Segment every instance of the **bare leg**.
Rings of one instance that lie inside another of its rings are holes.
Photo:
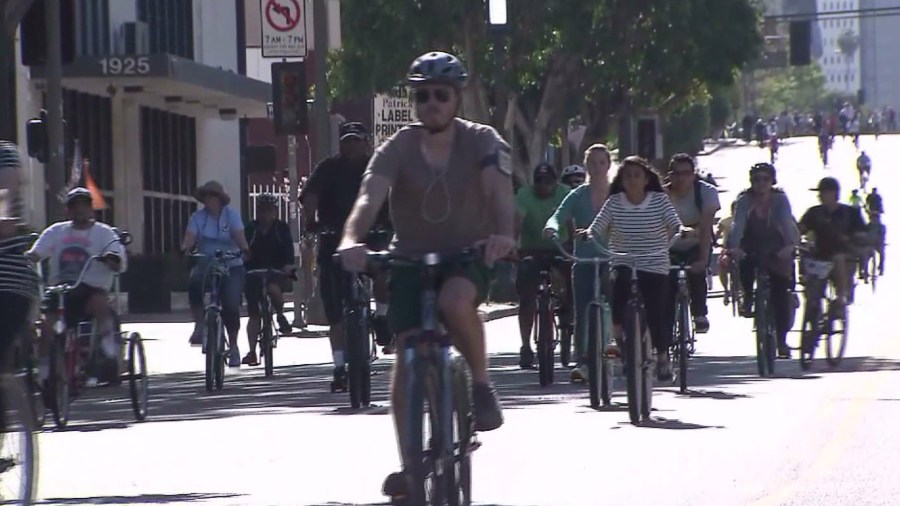
[[[447,280],[443,285],[438,296],[438,307],[444,323],[454,340],[454,344],[466,359],[472,372],[474,382],[485,384],[489,382],[483,324],[477,312],[476,302],[477,292],[475,285],[465,278],[455,277]]]

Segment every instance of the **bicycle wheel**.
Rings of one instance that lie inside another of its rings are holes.
[[[776,343],[776,330],[774,324],[774,315],[771,307],[766,303],[766,316],[767,330],[765,334],[766,338],[765,343],[765,352],[768,374],[770,376],[774,376],[775,372],[776,352],[777,348]]]
[[[572,325],[559,326],[560,342],[560,365],[565,368],[569,367],[571,360],[573,330]]]
[[[869,268],[868,269],[872,292],[875,293],[878,276],[878,264],[877,259],[874,253],[868,259]]]
[[[367,406],[369,395],[367,391],[370,387],[370,363],[369,334],[367,326],[368,317],[358,304],[354,304],[346,309],[344,319],[345,323],[348,383],[348,389],[350,394],[351,408],[356,409]]]
[[[609,395],[607,390],[609,385],[604,373],[605,360],[601,356],[603,344],[600,329],[600,307],[596,304],[590,303],[587,312],[587,347],[585,359],[588,372],[589,394],[591,408],[598,408],[601,404],[608,405]]]
[[[216,388],[217,372],[217,361],[221,360],[219,351],[218,351],[220,339],[218,334],[220,326],[220,316],[215,311],[207,311],[205,318],[205,385],[207,391],[211,391]]]
[[[553,316],[550,303],[550,297],[548,293],[542,293],[538,298],[537,309],[535,319],[535,323],[537,335],[537,341],[536,345],[537,349],[539,370],[539,378],[541,386],[547,386],[553,383],[554,369],[554,325]]]
[[[641,418],[642,406],[641,406],[644,376],[643,371],[643,359],[642,340],[639,335],[640,330],[639,317],[637,313],[637,308],[632,307],[630,311],[632,315],[626,317],[623,323],[623,335],[625,343],[625,366],[627,381],[627,391],[629,418],[632,424],[639,425]]]
[[[691,317],[686,302],[683,297],[679,297],[676,309],[675,337],[676,341],[679,383],[679,391],[683,394],[687,393],[688,385],[687,379],[688,373],[689,349],[691,337]]]
[[[643,374],[641,382],[641,415],[645,419],[650,418],[652,407],[652,396],[654,384],[655,368],[652,360],[653,354],[653,345],[646,325],[644,325],[642,319],[638,315],[638,322],[639,326],[642,330],[640,342],[641,346],[641,371]]]
[[[447,506],[471,506],[471,480],[472,476],[471,463],[471,451],[474,450],[473,444],[474,422],[470,395],[471,389],[471,376],[468,365],[462,355],[451,358],[451,370],[453,385],[453,407],[454,411],[452,420],[453,454],[453,463],[452,472],[447,473]]]
[[[6,504],[29,505],[33,503],[37,480],[37,439],[34,433],[33,421],[34,415],[25,391],[18,378],[5,374],[0,380],[0,388],[3,393],[5,430],[0,430],[0,503]]]
[[[414,374],[414,378],[408,378],[405,390],[407,397],[407,414],[410,415],[407,420],[409,434],[406,446],[407,453],[404,457],[404,472],[408,475],[410,484],[409,496],[410,504],[419,505],[427,504],[427,498],[426,481],[429,477],[433,456],[425,451],[425,441],[428,436],[424,432],[424,427],[431,425],[425,423],[425,417],[430,418],[430,414],[425,408],[425,391],[424,384],[426,380],[425,375],[428,371],[428,367],[423,360],[416,360],[412,370],[407,370],[406,374]]]
[[[50,372],[46,383],[45,390],[49,407],[53,416],[54,422],[58,429],[64,429],[69,422],[71,393],[70,389],[71,383],[69,376],[69,370],[67,362],[68,357],[65,351],[65,336],[55,336],[51,344],[50,359]]]
[[[132,332],[128,338],[128,377],[131,400],[133,410],[136,420],[141,421],[145,420],[147,415],[149,396],[149,377],[147,369],[145,350],[140,333]]]
[[[263,356],[264,368],[264,373],[266,377],[270,377],[274,375],[274,334],[272,313],[267,303],[262,312],[261,322],[260,351]]]
[[[768,355],[769,351],[768,336],[769,323],[767,321],[767,300],[762,297],[760,297],[758,292],[757,296],[755,320],[756,352],[758,371],[760,377],[765,377],[771,373],[769,366]]]
[[[827,328],[826,347],[826,359],[829,365],[833,368],[839,365],[844,355],[847,343],[848,325],[848,316],[847,309],[845,306],[839,315],[829,315],[830,323],[829,328]]]

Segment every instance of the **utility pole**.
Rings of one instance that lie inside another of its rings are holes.
[[[60,0],[45,0],[45,19],[47,34],[46,94],[48,158],[45,168],[45,179],[47,186],[47,221],[51,223],[64,217],[64,209],[59,197],[66,185],[64,168],[65,152],[63,124],[62,69]]]
[[[313,14],[314,18],[314,41],[316,54],[314,111],[317,140],[316,147],[316,155],[319,160],[331,155],[331,124],[328,103],[329,89],[326,74],[327,57],[329,49],[328,20],[327,4],[326,0],[314,0]]]

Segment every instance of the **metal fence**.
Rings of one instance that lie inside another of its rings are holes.
[[[289,207],[288,198],[289,194],[286,189],[282,185],[272,184],[255,184],[251,186],[249,194],[251,219],[256,219],[256,207],[257,199],[261,194],[269,193],[274,195],[279,198],[277,205],[278,211],[277,218],[289,223]]]

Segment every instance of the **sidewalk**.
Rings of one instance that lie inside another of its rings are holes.
[[[704,141],[704,149],[696,155],[701,156],[707,156],[712,154],[723,148],[732,146],[736,144],[739,139],[731,138],[723,138],[725,139],[707,140]]]

